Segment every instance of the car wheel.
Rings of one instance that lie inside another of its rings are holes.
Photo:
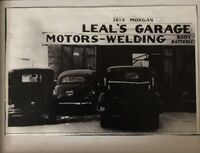
[[[13,117],[9,117],[8,120],[8,126],[15,126],[20,125],[20,122],[18,121],[22,121]]]
[[[148,108],[142,113],[144,114],[140,114],[140,120],[138,126],[139,129],[144,130],[155,130],[159,128],[159,112],[158,107],[156,103],[152,102],[153,103],[149,103],[146,108]]]
[[[154,130],[159,128],[159,101],[157,97],[158,96],[155,96],[151,104],[151,109],[152,107],[151,112],[149,115],[149,121],[152,122],[148,125],[150,125],[149,128],[150,130]]]
[[[158,129],[159,127],[159,115],[156,115],[154,121],[154,126],[151,128],[155,129]]]
[[[147,126],[148,130],[155,130],[159,128],[159,116],[157,115],[152,116],[149,120],[149,124]]]
[[[57,108],[55,107],[51,107],[48,113],[48,120],[50,124],[55,124],[57,121]]]
[[[148,129],[150,130],[154,130],[159,128],[159,114],[158,110],[154,110],[153,114],[149,115],[148,122]]]
[[[50,114],[49,115],[49,119],[48,119],[50,124],[55,124],[57,122],[57,118],[56,114],[52,113]]]
[[[94,103],[93,102],[92,107],[91,113],[97,113],[97,105],[98,104]]]
[[[112,119],[111,115],[107,112],[102,112],[101,114],[101,118],[100,123],[101,127],[106,128],[108,128],[112,126]]]
[[[153,118],[154,124],[153,129],[158,129],[159,127],[159,101],[156,101],[158,102],[154,104],[154,111]]]
[[[58,111],[57,113],[58,109],[58,106],[56,102],[56,98],[54,97],[53,97],[48,101],[50,101],[50,105],[48,107],[48,120],[50,124],[54,124],[57,123],[57,115]]]

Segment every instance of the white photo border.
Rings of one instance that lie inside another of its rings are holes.
[[[1,110],[1,133],[2,137],[1,146],[0,146],[3,152],[47,152],[56,152],[54,151],[63,152],[82,152],[83,147],[87,149],[86,153],[87,152],[109,152],[118,152],[123,151],[132,152],[134,148],[134,150],[142,152],[158,152],[163,151],[163,146],[175,146],[171,148],[165,152],[171,152],[174,147],[176,147],[177,152],[182,152],[182,153],[190,151],[195,153],[200,151],[199,145],[200,123],[200,93],[200,84],[198,80],[199,76],[200,64],[200,55],[199,51],[200,45],[199,40],[200,36],[200,32],[198,28],[200,24],[200,2],[197,0],[193,0],[189,1],[185,0],[180,0],[172,1],[174,0],[169,0],[165,2],[160,2],[159,0],[153,1],[145,1],[133,0],[135,1],[126,0],[122,2],[112,0],[108,2],[104,0],[100,2],[96,2],[89,0],[82,2],[81,0],[71,1],[57,0],[59,1],[53,0],[48,1],[42,0],[41,1],[33,0],[28,1],[22,0],[1,1],[0,9],[1,13],[1,23],[0,27],[1,29],[0,33],[1,39],[0,52],[0,58],[1,64],[0,68],[2,73],[0,73],[0,84],[1,88],[0,93],[1,102],[0,106]],[[35,7],[64,7],[62,6],[71,7],[83,7],[100,6],[105,7],[112,6],[121,6],[119,7],[128,6],[181,6],[196,6],[197,14],[197,20],[195,41],[196,75],[196,80],[197,118],[197,135],[193,136],[155,136],[132,136],[128,137],[124,136],[94,136],[90,137],[80,136],[72,137],[74,136],[64,137],[56,136],[52,136],[53,141],[48,138],[50,137],[40,136],[10,136],[6,136],[6,128],[5,121],[6,117],[5,113],[6,103],[7,99],[4,97],[8,97],[6,90],[8,88],[5,80],[6,76],[6,58],[5,45],[6,35],[5,30],[6,24],[5,13],[7,8],[24,7],[22,8]],[[49,145],[46,149],[42,148],[44,141]],[[81,143],[79,148],[77,148],[77,140]],[[186,144],[186,143],[190,146],[183,146],[179,144]],[[156,147],[150,151],[150,149],[152,145]],[[98,149],[94,151],[95,144]],[[156,148],[159,143],[161,145],[157,148]],[[144,143],[147,146],[144,149]],[[36,150],[35,146],[39,146]],[[69,148],[64,147],[67,145]],[[132,143],[128,142],[132,140]],[[57,145],[61,148],[56,147]],[[122,147],[124,149],[119,149]],[[31,137],[35,137],[31,139]]]

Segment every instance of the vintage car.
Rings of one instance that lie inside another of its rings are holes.
[[[54,95],[56,96],[58,104],[58,111],[59,115],[82,115],[94,112],[96,111],[96,107],[99,93],[98,89],[99,87],[98,82],[96,76],[96,72],[92,70],[86,69],[77,69],[73,70],[70,70],[62,72],[59,76],[57,82],[57,84],[54,91]]]
[[[142,67],[124,66],[114,66],[108,68],[107,71],[106,87],[105,92],[100,94],[99,99],[100,103],[99,106],[99,110],[101,113],[101,119],[100,123],[102,127],[109,128],[113,127],[116,128],[123,128],[139,130],[150,130],[158,128],[159,124],[159,99],[158,95],[154,92],[154,79],[151,75],[149,68]]]
[[[53,98],[54,80],[54,71],[50,69],[46,68],[45,69],[39,68],[25,68],[21,69],[15,69],[9,72],[9,90],[8,115],[8,125],[14,125],[31,123],[35,123],[40,121],[44,117],[48,118],[48,121],[55,121],[56,119],[54,108],[55,107]]]

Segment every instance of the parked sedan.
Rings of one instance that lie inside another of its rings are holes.
[[[8,111],[8,124],[11,125],[24,125],[28,122],[38,123],[41,119],[41,118],[45,116],[51,120],[49,121],[54,121],[56,120],[55,111],[55,104],[53,98],[54,81],[53,77],[54,75],[54,71],[48,68],[24,68],[22,69],[15,69],[9,72],[9,91],[8,96],[9,94]]]
[[[62,72],[59,76],[57,82],[57,84],[54,91],[54,95],[56,96],[58,104],[58,113],[62,115],[82,115],[90,113],[94,113],[96,110],[97,102],[99,93],[98,88],[99,88],[96,76],[96,72],[92,70],[86,69],[78,69],[74,70],[70,70]]]
[[[154,79],[151,75],[149,68],[142,67],[122,66],[114,66],[107,69],[106,91],[100,95],[100,101],[101,121],[101,126],[104,127],[127,128],[141,130],[149,130],[158,128],[159,124],[159,98],[154,90]]]

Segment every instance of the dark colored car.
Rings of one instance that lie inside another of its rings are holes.
[[[54,77],[54,71],[50,69],[29,68],[25,68],[23,69],[15,69],[9,72],[9,86],[8,119],[8,123],[9,125],[16,124],[14,125],[21,124],[22,124],[28,121],[39,121],[42,117],[46,116],[49,120],[53,121],[54,120],[55,122],[55,113],[54,108],[55,106],[53,98],[54,80],[53,75]]]
[[[159,99],[158,95],[154,92],[154,79],[151,74],[149,68],[142,67],[122,66],[114,66],[107,69],[106,91],[100,95],[100,100],[101,122],[101,127],[109,127],[133,129],[142,130],[149,130],[158,128],[159,124]]]
[[[58,106],[58,112],[62,115],[82,115],[97,111],[96,110],[97,102],[99,93],[98,88],[98,84],[95,71],[87,69],[77,69],[75,70],[70,70],[62,72],[59,76],[57,81],[57,85],[56,85],[54,94],[57,98]]]

